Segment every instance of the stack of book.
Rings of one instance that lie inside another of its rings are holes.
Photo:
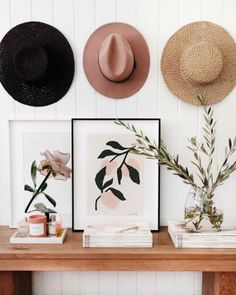
[[[178,222],[168,222],[168,231],[171,238],[176,248],[236,248],[236,228],[232,229],[223,229],[218,232],[203,232],[193,233],[186,229],[184,223]]]
[[[147,223],[128,224],[124,224],[118,223],[120,224],[109,224],[91,225],[87,227],[84,231],[83,236],[83,247],[141,247],[148,248],[152,247],[152,234],[149,227]]]

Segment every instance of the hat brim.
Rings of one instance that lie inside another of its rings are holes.
[[[204,95],[207,104],[213,104],[225,98],[232,90],[236,84],[236,45],[233,39],[227,31],[218,25],[214,24],[214,23],[202,21],[189,24],[178,30],[168,41],[165,47],[162,55],[161,66],[162,73],[167,86],[173,94],[185,102],[197,105],[201,104],[197,97],[200,95]],[[220,50],[223,57],[223,68],[217,79],[210,83],[199,85],[188,83],[183,77],[180,70],[180,61],[183,51],[192,44],[200,42],[201,41],[207,41],[217,46]]]
[[[105,96],[113,98],[124,98],[132,95],[138,91],[142,87],[146,80],[149,72],[150,62],[149,50],[143,37],[138,30],[128,24],[122,23],[109,23],[98,28],[89,38],[84,48],[83,63],[85,73],[89,82],[97,91]],[[132,49],[135,59],[135,67],[131,75],[126,80],[119,82],[114,82],[106,78],[102,73],[99,66],[98,59],[99,50],[102,43],[106,37],[114,33],[121,34],[128,42]]]
[[[64,96],[68,90],[72,82],[74,74],[74,59],[72,50],[68,41],[60,31],[53,27],[47,24],[39,22],[27,22],[16,26],[7,33],[2,40],[0,46],[0,79],[4,88],[17,101],[24,104],[34,106],[45,106],[56,102]],[[41,80],[36,83],[27,82],[18,77],[15,72],[13,61],[14,51],[21,46],[30,44],[42,46],[47,51],[49,65],[46,75]]]

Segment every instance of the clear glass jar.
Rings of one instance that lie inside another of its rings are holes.
[[[186,228],[193,232],[216,231],[220,231],[223,221],[223,212],[221,203],[218,197],[208,194],[202,189],[194,191],[192,188],[188,193],[185,205],[184,219]]]
[[[49,236],[56,236],[56,214],[50,214],[50,219],[51,219],[49,223]]]

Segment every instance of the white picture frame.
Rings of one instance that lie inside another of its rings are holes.
[[[72,226],[73,231],[82,231],[87,225],[108,222],[148,222],[152,230],[158,231],[160,224],[160,171],[158,163],[153,160],[147,159],[143,156],[132,154],[126,148],[135,142],[135,135],[130,131],[114,123],[115,119],[85,119],[73,118],[72,123]],[[160,141],[160,119],[121,119],[122,121],[132,123],[137,130],[141,130],[159,145]],[[114,142],[119,143],[122,150],[114,146]]]
[[[16,227],[19,220],[23,218],[26,205],[27,205],[32,195],[31,193],[24,190],[24,185],[32,183],[30,172],[31,165],[34,159],[38,163],[45,158],[39,154],[47,149],[50,151],[58,150],[62,152],[71,152],[70,125],[70,120],[9,120],[10,159],[10,173],[11,185],[10,208],[10,227]],[[57,203],[56,207],[54,209],[62,216],[63,224],[67,227],[71,227],[71,179],[64,181],[49,179],[48,181],[47,193],[53,197]],[[37,202],[42,202],[47,206],[53,208],[51,204],[40,196],[41,197],[37,197]],[[44,176],[38,175],[38,183],[40,183]],[[67,165],[71,168],[71,159]]]

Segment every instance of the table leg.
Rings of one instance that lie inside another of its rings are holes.
[[[203,290],[202,295],[232,295],[236,294],[236,273],[232,272],[214,272],[216,273],[210,272],[203,272],[203,284],[202,286]]]
[[[31,271],[16,271],[18,272],[10,271],[0,271],[0,294],[3,295],[20,295],[24,294],[25,295],[32,295]]]

